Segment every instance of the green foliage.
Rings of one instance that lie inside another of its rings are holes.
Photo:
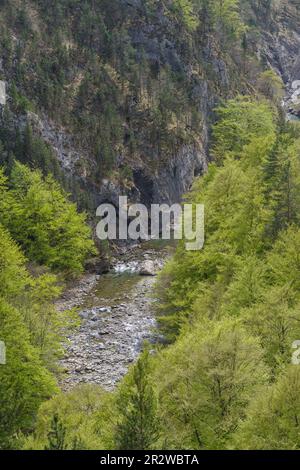
[[[38,349],[40,356],[51,371],[56,373],[59,372],[58,361],[63,355],[64,351],[62,344],[72,329],[79,326],[80,322],[76,310],[72,310],[59,312],[53,304],[53,300],[57,298],[61,292],[61,288],[58,285],[56,276],[49,274],[43,274],[36,278],[31,278],[26,291],[15,300],[16,305],[22,313],[25,322],[29,330],[32,344]]]
[[[186,252],[183,243],[178,246],[177,252],[161,273],[157,288],[159,320],[163,332],[173,344],[157,358],[156,369],[160,411],[163,418],[163,435],[165,448],[185,448],[216,449],[232,447],[250,449],[297,448],[297,417],[298,369],[290,367],[292,344],[299,336],[299,219],[299,135],[292,126],[278,126],[272,104],[247,98],[237,98],[219,109],[219,119],[214,129],[215,143],[214,152],[219,158],[219,166],[211,165],[207,175],[196,182],[189,197],[192,203],[205,203],[206,239],[204,249],[199,252]],[[251,387],[261,386],[269,381],[274,384],[256,394]],[[288,391],[289,396],[284,400],[284,389]],[[240,384],[242,392],[234,393]],[[255,353],[249,353],[248,344]],[[294,400],[296,409],[292,412]]]
[[[153,388],[151,384],[150,373],[149,353],[146,350],[140,357],[122,385],[117,396],[117,408],[120,416],[115,431],[115,443],[116,449],[125,450],[149,450],[154,448],[159,436],[159,426],[157,410],[157,399]]]
[[[92,246],[89,236],[89,229],[84,229],[84,216],[77,216],[75,206],[69,203],[52,177],[44,182],[40,173],[31,171],[20,164],[15,164],[9,188],[7,179],[0,170],[0,221],[10,228],[10,233],[0,223],[0,339],[5,342],[7,353],[7,364],[0,367],[1,410],[0,423],[0,448],[9,448],[21,445],[18,437],[21,433],[25,435],[32,430],[36,414],[41,403],[52,396],[57,390],[55,377],[50,372],[58,373],[58,359],[63,352],[62,343],[71,326],[79,324],[73,312],[58,313],[53,303],[61,291],[53,274],[45,273],[32,277],[26,268],[26,259],[10,234],[15,238],[20,234],[19,242],[26,248],[35,262],[40,261],[36,251],[28,249],[38,240],[42,240],[46,248],[51,246],[50,237],[54,241],[56,250],[61,250],[61,256],[67,253],[63,240],[63,233],[69,233],[78,250],[82,249],[82,253],[75,257],[67,256],[67,264],[61,259],[60,267],[68,267],[68,273],[73,274],[79,267],[79,261],[88,248]],[[73,231],[79,229],[79,234],[62,226],[70,221],[76,222]],[[27,227],[27,238],[31,243],[26,245],[26,237],[22,231]],[[59,209],[61,218],[58,224],[54,221],[55,215],[59,216]],[[52,268],[50,259],[48,254],[47,260]],[[76,243],[77,237],[81,237],[80,241]]]
[[[56,390],[56,386],[55,381],[49,372],[44,367],[35,348],[30,343],[30,337],[21,315],[15,308],[11,306],[4,300],[0,298],[0,334],[1,340],[5,342],[7,357],[7,361],[6,365],[1,365],[0,372],[0,394],[1,398],[0,415],[0,448],[9,448],[14,445],[14,439],[20,431],[27,432],[33,428],[35,414],[41,403],[51,396]]]
[[[29,284],[30,280],[29,276],[25,267],[25,258],[18,247],[13,241],[5,229],[0,224],[0,234],[1,232],[0,245],[1,248],[0,253],[0,295],[9,300],[15,299],[17,295],[24,291],[25,287]]]
[[[234,100],[230,100],[223,106],[217,108],[218,121],[213,128],[213,135],[214,139],[213,154],[218,161],[222,161],[228,154],[239,157],[245,145],[250,144],[252,140],[261,137],[267,137],[272,140],[276,130],[276,126],[274,120],[274,112],[267,102],[259,101],[254,101],[248,97],[241,97]]]
[[[267,70],[260,75],[258,79],[258,90],[268,99],[272,101],[277,104],[281,104],[280,103],[284,96],[284,84],[281,78],[272,70]]]
[[[300,141],[287,132],[282,132],[277,139],[271,152],[266,155],[265,161],[263,166],[264,172],[264,181],[266,194],[266,198],[273,214],[272,220],[268,228],[270,236],[275,239],[279,232],[287,227],[294,222],[299,223],[299,203],[300,205],[299,194],[300,183],[299,176],[299,149]]]
[[[235,447],[241,449],[264,450],[299,450],[300,446],[299,434],[300,404],[300,371],[299,366],[289,366],[275,384],[265,390],[258,396],[254,400],[247,413],[247,419],[241,426],[235,437],[234,442]]]
[[[214,0],[211,4],[214,20],[215,18],[215,25],[216,31],[220,33],[222,39],[226,39],[226,37],[233,38],[238,38],[245,29],[245,28],[241,19],[239,0]]]
[[[16,307],[16,299],[21,295],[25,295],[31,280],[24,266],[24,257],[3,227],[0,224],[0,262],[1,268],[0,273],[1,277],[0,300],[0,339],[5,342],[7,354],[7,363],[0,367],[1,414],[0,425],[0,448],[9,448],[13,445],[19,431],[27,432],[32,428],[35,414],[40,404],[52,395],[56,390],[55,380],[46,369],[42,361],[38,350],[31,342],[29,329],[25,321],[21,310]]]
[[[66,430],[66,428],[62,423],[59,418],[57,414],[55,414],[52,419],[51,424],[51,428],[49,432],[48,433],[48,443],[45,448],[45,450],[67,450],[65,442]]]
[[[299,279],[300,259],[299,254],[300,231],[298,226],[292,225],[287,230],[282,232],[276,241],[272,250],[268,256],[267,259],[270,272],[270,279],[273,284],[286,286],[288,288],[294,293],[293,298],[299,298],[299,290],[300,286]]]
[[[242,311],[242,318],[249,330],[259,338],[264,348],[265,356],[265,361],[272,367],[272,371],[275,376],[282,369],[291,361],[291,346],[295,339],[299,337],[300,332],[299,323],[300,319],[299,310],[299,303],[294,306],[291,300],[293,295],[287,287],[281,287],[277,286],[267,290],[264,295],[262,301],[253,306]]]
[[[19,93],[15,85],[16,84],[13,84],[11,90],[11,96],[15,106],[17,110],[21,112],[32,111],[33,109],[32,105],[28,99],[24,96]]]
[[[160,391],[160,408],[164,429],[164,445],[168,448],[176,449],[180,448],[189,449],[218,449],[225,448],[230,436],[236,429],[240,419],[244,417],[245,407],[262,384],[266,383],[268,376],[268,371],[262,362],[263,352],[257,339],[248,335],[237,321],[225,320],[221,322],[206,322],[205,326],[201,323],[162,354],[158,367],[156,380]]]
[[[66,393],[60,393],[50,400],[42,404],[38,413],[34,434],[27,438],[23,446],[25,450],[36,449],[42,450],[46,448],[56,449],[81,450],[90,450],[111,448],[109,442],[112,437],[112,430],[108,429],[114,420],[114,414],[113,401],[109,394],[96,385],[81,385]]]
[[[94,252],[93,244],[89,227],[86,224],[86,214],[79,214],[75,204],[69,202],[67,197],[51,176],[43,179],[39,171],[32,172],[20,163],[16,163],[12,171],[10,182],[12,199],[9,213],[3,212],[1,219],[3,224],[7,227],[14,238],[21,246],[30,260],[46,265],[55,270],[59,270],[70,276],[79,273],[83,270],[83,264],[88,254]]]
[[[241,18],[240,11],[239,0],[174,0],[171,7],[171,11],[174,11],[177,16],[177,20],[181,22],[188,32],[192,32],[196,30],[200,23],[204,23],[204,27],[213,30],[216,36],[225,41],[225,43],[230,42],[231,39],[239,37],[244,30],[244,26]],[[223,44],[223,48],[226,49],[226,44]]]

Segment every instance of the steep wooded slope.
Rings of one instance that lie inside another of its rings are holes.
[[[273,66],[287,81],[296,75],[300,64],[295,62],[300,41],[297,31],[299,24],[299,10],[296,1],[291,1],[185,0],[162,1],[158,0],[103,0],[99,1],[59,0],[52,2],[42,0],[22,2],[12,0],[0,2],[0,37],[1,77],[5,82],[8,96],[0,137],[4,146],[0,162],[9,165],[12,156],[57,175],[82,206],[92,209],[103,200],[116,202],[119,193],[127,193],[131,199],[146,202],[175,202],[188,190],[194,177],[205,170],[208,157],[209,128],[214,116],[212,111],[220,98],[227,98],[240,93],[253,93],[261,70]]]

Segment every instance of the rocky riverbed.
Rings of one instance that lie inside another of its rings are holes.
[[[79,305],[79,315],[81,319],[81,326],[69,337],[65,346],[66,352],[65,356],[61,363],[65,373],[61,382],[62,389],[67,390],[80,383],[89,383],[98,384],[109,390],[113,389],[127,371],[129,366],[135,361],[145,340],[155,343],[159,338],[155,328],[154,299],[152,291],[155,280],[155,275],[162,266],[168,255],[169,250],[164,248],[159,250],[155,249],[145,250],[138,248],[116,259],[110,273],[99,276],[90,275],[83,278],[80,284],[67,291],[58,304],[58,309],[63,310]]]

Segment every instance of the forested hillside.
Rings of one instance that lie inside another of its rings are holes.
[[[298,1],[249,0],[114,0],[84,1],[78,0],[34,1],[1,0],[0,5],[0,108],[0,340],[6,342],[6,364],[0,364],[0,449],[68,450],[195,449],[300,449],[300,368],[292,363],[293,343],[300,339],[300,215],[300,122],[287,121],[284,106],[286,87],[300,79],[299,38],[300,11]],[[184,240],[178,243],[175,254],[160,272],[155,288],[157,327],[162,343],[145,345],[138,359],[115,389],[109,391],[94,383],[84,383],[67,391],[60,386],[64,371],[60,364],[70,332],[81,327],[77,310],[60,311],[54,304],[66,285],[83,273],[89,256],[100,256],[92,238],[94,209],[102,201],[115,203],[119,195],[128,195],[131,202],[178,202],[185,192],[188,201],[205,205],[205,245],[203,251],[186,251]],[[288,110],[297,118],[297,107]]]
[[[131,2],[124,0],[95,1],[59,0],[50,3],[42,0],[20,2],[11,0],[0,2],[0,34],[1,78],[6,81],[7,101],[0,134],[3,146],[1,161],[9,166],[13,157],[43,171],[53,173],[73,195],[82,207],[92,209],[102,200],[114,202],[120,192],[125,193],[133,200],[147,202],[176,202],[189,188],[195,175],[201,174],[207,165],[209,131],[214,109],[220,97],[229,98],[238,92],[249,93],[256,87],[261,73],[271,63],[287,81],[291,78],[297,42],[297,1],[200,0],[135,0]]]

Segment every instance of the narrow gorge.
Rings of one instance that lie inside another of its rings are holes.
[[[100,452],[123,453],[134,450],[168,456],[171,452],[215,450],[300,450],[300,280],[300,0],[51,0],[0,0],[0,450],[46,451],[72,451],[80,450],[79,457],[94,449],[98,465]]]

